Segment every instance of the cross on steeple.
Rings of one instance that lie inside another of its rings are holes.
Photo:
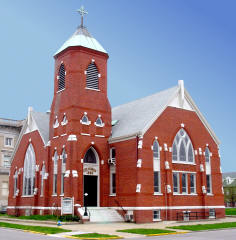
[[[83,5],[80,7],[81,8],[76,11],[81,15],[81,27],[83,27],[83,19],[84,15],[88,14],[89,13],[85,10]]]

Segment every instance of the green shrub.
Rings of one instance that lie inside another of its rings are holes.
[[[68,221],[79,222],[80,220],[81,219],[77,216],[67,215],[61,215],[63,216],[59,216],[58,220],[62,221],[63,222]]]

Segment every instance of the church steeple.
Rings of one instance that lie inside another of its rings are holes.
[[[54,56],[58,55],[60,53],[66,49],[70,47],[80,46],[84,47],[101,52],[107,54],[107,52],[95,38],[89,33],[87,29],[84,25],[84,18],[85,14],[88,14],[87,10],[86,12],[83,6],[80,6],[82,7],[78,10],[77,11],[81,16],[81,23],[75,32],[62,46],[55,54]]]

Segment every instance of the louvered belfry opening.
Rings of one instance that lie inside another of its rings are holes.
[[[64,64],[61,64],[59,71],[58,86],[58,91],[65,89],[65,69]]]
[[[99,89],[98,82],[98,71],[96,65],[94,63],[90,63],[86,71],[86,87],[91,89],[95,89],[97,90]]]

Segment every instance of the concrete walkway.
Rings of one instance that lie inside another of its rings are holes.
[[[133,234],[129,233],[117,232],[117,230],[136,228],[153,228],[164,229],[167,227],[182,225],[208,224],[227,222],[236,222],[236,218],[228,217],[226,217],[226,218],[214,220],[206,220],[186,222],[166,221],[151,223],[140,224],[120,222],[121,223],[95,223],[75,224],[67,225],[62,223],[62,228],[70,230],[72,230],[72,233],[67,233],[57,234],[57,236],[71,235],[75,234],[90,233],[94,232],[99,233],[115,235],[122,236],[120,237],[127,238],[139,237],[142,235]],[[37,221],[24,220],[24,222],[22,222],[18,219],[14,222],[12,218],[8,222],[27,225],[49,226],[54,227],[56,226],[56,223],[53,224],[52,222],[48,223]],[[1,216],[0,221],[7,221],[7,219],[2,217]],[[180,230],[175,230],[178,231],[182,231]]]

